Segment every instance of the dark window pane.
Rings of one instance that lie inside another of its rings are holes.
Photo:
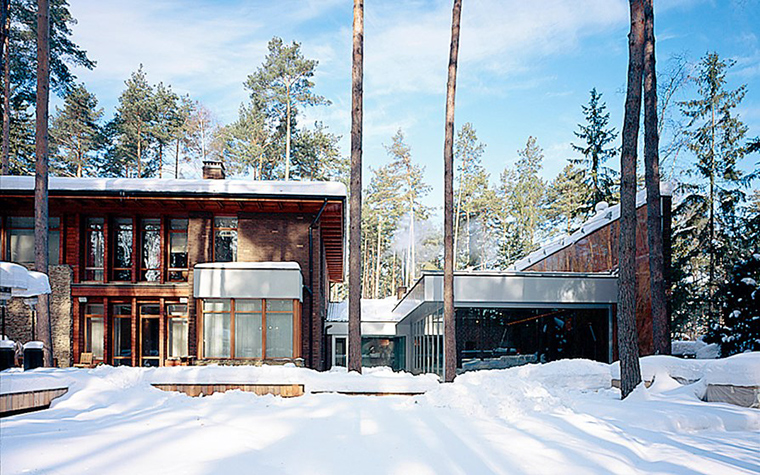
[[[126,269],[131,268],[132,264],[133,232],[133,228],[132,219],[128,218],[119,218],[114,221],[115,248],[114,267],[114,280],[131,280],[131,271]]]
[[[161,245],[160,230],[161,228],[159,219],[144,219],[142,223],[142,267],[144,271],[143,279],[147,281],[158,281],[160,276],[160,259]]]
[[[12,262],[21,263],[32,263],[35,261],[34,254],[34,229],[10,229],[9,244],[9,257]]]
[[[217,230],[215,233],[215,261],[220,262],[232,262],[236,260],[237,246],[237,231],[233,230]]]
[[[59,265],[60,238],[60,231],[50,231],[48,237],[48,257],[50,265]]]
[[[105,249],[104,234],[104,218],[88,218],[87,223],[87,248],[85,280],[103,280],[103,270]]]
[[[171,219],[170,222],[170,229],[173,231],[179,231],[184,230],[185,232],[188,228],[188,219]]]

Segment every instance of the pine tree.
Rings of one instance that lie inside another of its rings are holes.
[[[560,231],[570,235],[580,226],[583,206],[588,202],[588,189],[583,180],[583,171],[570,161],[548,186],[546,198],[546,215],[554,227]]]
[[[16,136],[23,135],[20,129],[25,121],[24,115],[29,108],[35,106],[36,74],[36,64],[37,0],[10,0],[9,4],[7,48],[4,63],[7,70],[3,72],[3,133],[2,142],[10,145],[2,148],[2,170],[8,170],[12,160],[16,161],[16,173],[25,170],[30,165],[15,157],[11,146],[14,126]],[[71,69],[76,66],[91,69],[96,65],[80,47],[71,40],[72,33],[71,27],[76,21],[70,14],[67,0],[51,0],[49,7],[49,29],[50,49],[49,54],[50,86],[53,91],[62,95],[75,84],[75,77]],[[15,116],[16,124],[12,122]]]
[[[755,253],[740,261],[733,269],[727,282],[720,287],[721,298],[725,303],[722,309],[723,322],[719,325],[715,324],[705,340],[709,342],[715,342],[720,344],[722,357],[749,351],[760,351],[760,284],[760,254]]]
[[[294,42],[290,45],[284,44],[281,38],[275,37],[268,44],[268,53],[262,65],[252,74],[248,76],[245,86],[251,91],[251,98],[256,106],[265,111],[269,120],[285,129],[284,180],[290,179],[292,129],[298,111],[296,106],[330,104],[325,98],[311,92],[315,84],[311,81],[319,61],[306,59],[301,52],[299,43]]]
[[[598,202],[605,201],[611,203],[615,201],[615,175],[614,171],[603,165],[610,159],[614,158],[617,154],[617,149],[611,145],[616,139],[618,135],[614,128],[609,127],[609,113],[606,109],[606,104],[601,99],[602,95],[594,87],[590,92],[590,98],[587,106],[581,106],[585,119],[585,124],[578,124],[578,131],[574,134],[585,143],[581,145],[572,144],[573,149],[581,153],[584,158],[576,160],[575,163],[584,165],[587,173],[586,180],[591,189],[591,193],[585,205],[585,211],[590,214]]]
[[[239,174],[244,174],[250,171],[253,179],[273,179],[275,164],[267,152],[269,145],[269,134],[266,128],[264,114],[252,104],[240,106],[237,120],[231,124],[222,127],[219,132],[224,141],[223,153],[228,172]]]
[[[80,177],[93,172],[93,164],[89,161],[100,147],[102,138],[99,122],[103,116],[103,109],[98,107],[97,97],[80,84],[73,87],[64,97],[63,108],[56,107],[56,112],[51,121],[50,133],[52,144],[58,152],[54,158],[54,165],[65,174]]]
[[[125,83],[126,88],[120,96],[113,123],[113,130],[115,134],[115,141],[112,160],[125,168],[122,176],[130,177],[130,170],[135,170],[134,176],[139,177],[149,176],[157,169],[156,162],[145,162],[153,139],[151,132],[156,116],[153,87],[148,83],[142,64]]]
[[[674,232],[675,268],[680,270],[675,294],[681,298],[675,300],[674,313],[680,319],[698,319],[707,323],[716,322],[721,302],[716,296],[718,286],[741,251],[733,237],[741,232],[742,223],[736,208],[745,199],[742,171],[736,166],[746,153],[745,139],[747,128],[741,121],[735,111],[746,93],[745,85],[733,90],[726,89],[726,72],[735,63],[721,59],[716,53],[708,53],[699,63],[694,79],[698,90],[699,98],[680,103],[683,113],[689,120],[686,136],[688,140],[687,147],[696,157],[695,166],[687,173],[692,180],[682,186],[685,197],[675,211],[677,220]]]
[[[292,164],[291,175],[296,178],[313,181],[323,181],[327,180],[347,182],[349,165],[347,157],[342,156],[338,144],[341,138],[331,133],[321,122],[316,122],[313,129],[300,129],[294,136],[292,151]]]
[[[178,95],[172,91],[171,86],[165,86],[160,82],[156,87],[152,98],[154,103],[154,108],[155,114],[151,126],[150,134],[154,141],[156,146],[156,161],[158,165],[159,173],[159,178],[163,177],[165,149],[178,137],[184,124],[184,120],[180,106],[180,99]]]
[[[545,213],[543,206],[546,190],[546,184],[539,174],[542,167],[543,151],[538,145],[535,137],[529,137],[524,149],[518,150],[518,158],[514,169],[507,168],[502,172],[500,185],[497,194],[503,204],[500,214],[501,241],[499,261],[501,267],[505,267],[536,249]]]

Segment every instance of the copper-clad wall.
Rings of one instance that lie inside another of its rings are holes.
[[[619,222],[615,220],[572,244],[548,256],[525,269],[527,271],[605,272],[616,268],[618,259],[618,244]],[[642,206],[637,209],[636,256],[636,310],[640,352],[643,356],[653,354],[653,343],[649,270],[647,234],[647,213],[646,206]],[[671,200],[670,196],[663,196],[663,227],[666,268],[666,280],[670,263],[670,240]]]

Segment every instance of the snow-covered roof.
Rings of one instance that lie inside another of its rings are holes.
[[[147,194],[202,194],[225,195],[300,196],[311,196],[345,198],[347,194],[345,185],[338,182],[286,181],[261,181],[234,179],[213,180],[209,179],[103,178],[50,177],[49,182],[49,192],[70,192],[80,194],[126,193]],[[34,176],[2,176],[0,180],[0,192],[16,191],[34,191]]]
[[[232,269],[255,270],[296,270],[300,271],[300,265],[296,262],[284,261],[282,262],[216,262],[196,264],[194,268],[199,269]]]
[[[401,315],[394,315],[393,310],[398,301],[395,297],[389,297],[382,299],[361,299],[361,321],[366,322],[382,322],[386,321],[393,322],[400,320]],[[348,322],[348,300],[338,302],[330,302],[328,306],[327,321],[336,322]]]
[[[523,271],[534,264],[588,236],[595,231],[619,219],[620,215],[620,204],[606,207],[606,203],[598,203],[595,215],[583,224],[577,231],[570,235],[564,235],[552,241],[525,257],[514,262],[507,270]],[[646,202],[646,190],[644,189],[637,192],[636,199],[636,208],[643,206]],[[662,183],[660,188],[661,196],[672,196],[673,190],[672,184],[668,183]]]

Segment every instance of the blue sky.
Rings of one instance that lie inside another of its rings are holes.
[[[302,124],[320,120],[343,139],[341,143],[345,155],[349,151],[352,2],[348,0],[297,0],[265,1],[237,0],[73,0],[71,10],[78,23],[73,29],[74,39],[99,64],[93,71],[77,70],[78,77],[96,94],[109,117],[129,74],[142,63],[152,83],[164,82],[206,104],[222,124],[235,119],[239,104],[247,99],[243,80],[261,64],[272,35],[301,42],[305,56],[320,60],[315,89],[334,104],[304,110]],[[487,149],[482,160],[494,182],[503,168],[514,163],[517,152],[533,134],[545,151],[544,177],[551,179],[574,154],[570,145],[590,89],[596,86],[609,106],[612,126],[621,130],[627,59],[628,9],[624,0],[464,0],[456,115],[457,127],[472,121]],[[451,15],[451,1],[417,0],[365,0],[365,101],[364,146],[365,184],[370,178],[368,167],[379,167],[388,159],[384,147],[398,128],[403,128],[414,159],[426,167],[426,179],[433,187],[427,203],[438,207],[442,202],[442,156],[445,89]],[[739,112],[753,137],[760,135],[760,0],[655,0],[658,65],[666,66],[672,54],[683,54],[695,61],[710,50],[737,61],[728,78],[730,88],[746,83],[749,90]],[[691,158],[683,154],[676,169],[689,168]],[[693,89],[686,88],[680,98],[692,97]],[[743,166],[747,169],[760,159],[753,157]]]

